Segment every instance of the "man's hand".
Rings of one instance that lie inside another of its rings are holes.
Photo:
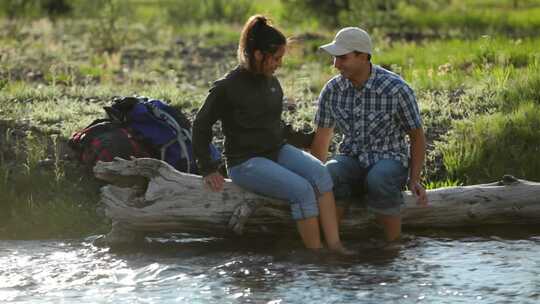
[[[212,191],[217,192],[223,190],[224,178],[220,173],[216,172],[213,172],[203,177],[203,180],[206,186],[207,185]]]
[[[424,207],[428,206],[428,202],[427,198],[426,191],[419,181],[411,180],[408,185],[409,189],[417,199],[417,204]]]

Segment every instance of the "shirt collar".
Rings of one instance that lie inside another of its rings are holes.
[[[376,65],[370,64],[371,66],[371,70],[370,75],[366,82],[365,82],[363,87],[367,89],[371,89],[373,87],[375,80],[377,76],[377,70],[378,70]]]
[[[338,80],[336,83],[338,87],[341,91],[345,91],[350,88],[352,88],[352,83],[346,78],[341,75],[340,74]]]

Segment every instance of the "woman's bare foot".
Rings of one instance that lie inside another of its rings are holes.
[[[352,256],[357,254],[357,252],[348,249],[341,244],[336,245],[330,246],[329,245],[329,250],[334,253],[345,256]]]

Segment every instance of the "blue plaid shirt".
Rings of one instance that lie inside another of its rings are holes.
[[[401,77],[379,66],[372,65],[372,72],[362,88],[355,88],[351,81],[340,75],[334,77],[325,85],[319,97],[319,107],[314,121],[318,127],[329,128],[337,127],[343,135],[343,139],[339,146],[339,152],[343,154],[357,157],[362,166],[368,167],[380,160],[387,159],[398,160],[406,167],[408,167],[409,152],[409,143],[406,135],[409,130],[421,127],[422,123],[414,92]]]

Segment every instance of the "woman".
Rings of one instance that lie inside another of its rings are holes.
[[[326,241],[330,250],[342,253],[348,253],[341,244],[336,217],[335,203],[332,191],[333,184],[330,175],[320,161],[308,154],[285,143],[281,122],[283,93],[279,82],[273,74],[280,65],[286,49],[287,40],[281,32],[270,24],[264,16],[254,15],[246,23],[241,34],[238,50],[239,66],[214,83],[193,124],[193,138],[194,152],[199,168],[205,182],[213,191],[221,191],[224,181],[223,176],[218,172],[216,164],[212,163],[208,148],[212,138],[212,127],[217,120],[221,120],[225,141],[224,153],[229,175],[233,182],[243,188],[260,194],[289,201],[291,205],[292,215],[295,220],[301,237],[306,247],[310,249],[322,248],[319,226],[319,216]]]

